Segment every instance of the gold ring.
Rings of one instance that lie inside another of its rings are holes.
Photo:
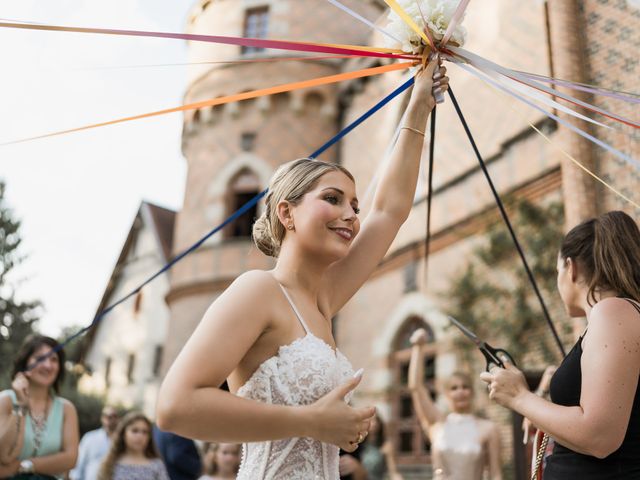
[[[358,436],[356,443],[359,444],[364,440],[364,436],[361,431],[360,433],[359,431]]]

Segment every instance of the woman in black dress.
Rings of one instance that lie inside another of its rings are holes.
[[[640,231],[632,218],[622,212],[614,211],[584,222],[571,230],[563,240],[558,259],[558,289],[569,315],[576,317],[587,316],[588,327],[555,373],[550,386],[551,401],[547,401],[528,390],[522,373],[511,365],[504,369],[495,368],[489,373],[481,373],[481,378],[489,384],[490,398],[530,419],[532,423],[556,440],[553,454],[548,458],[544,480],[575,479],[640,479],[640,396],[637,389],[640,372]]]

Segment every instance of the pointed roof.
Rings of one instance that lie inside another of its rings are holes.
[[[113,269],[98,307],[96,311],[96,315],[105,309],[114,289],[120,272],[124,266],[130,249],[135,244],[135,240],[140,230],[141,224],[146,224],[151,228],[157,241],[158,249],[165,263],[170,260],[173,244],[173,234],[176,215],[175,211],[148,202],[143,200],[133,221],[115,265]],[[80,363],[84,361],[85,356],[94,339],[98,325],[90,330],[82,342],[80,357]]]

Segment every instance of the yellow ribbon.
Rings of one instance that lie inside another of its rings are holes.
[[[640,205],[626,196],[590,170],[567,152],[560,147],[554,144],[549,137],[539,130],[536,126],[529,122],[527,122],[531,128],[541,136],[549,143],[582,170],[616,194],[640,210]]]
[[[406,23],[424,40],[425,44],[431,47],[431,48],[435,48],[428,36],[426,34],[413,20],[395,0],[384,0],[387,5],[397,14],[401,17],[402,20]]]

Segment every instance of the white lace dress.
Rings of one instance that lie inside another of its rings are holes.
[[[354,375],[354,371],[350,363],[339,351],[335,351],[326,342],[312,334],[286,290],[280,286],[307,335],[289,344],[280,347],[278,353],[261,364],[251,377],[236,393],[239,396],[271,404],[295,406],[311,404]],[[237,480],[339,480],[338,459],[339,450],[337,446],[322,443],[310,438],[293,438],[284,440],[250,443],[243,444],[243,457]]]

